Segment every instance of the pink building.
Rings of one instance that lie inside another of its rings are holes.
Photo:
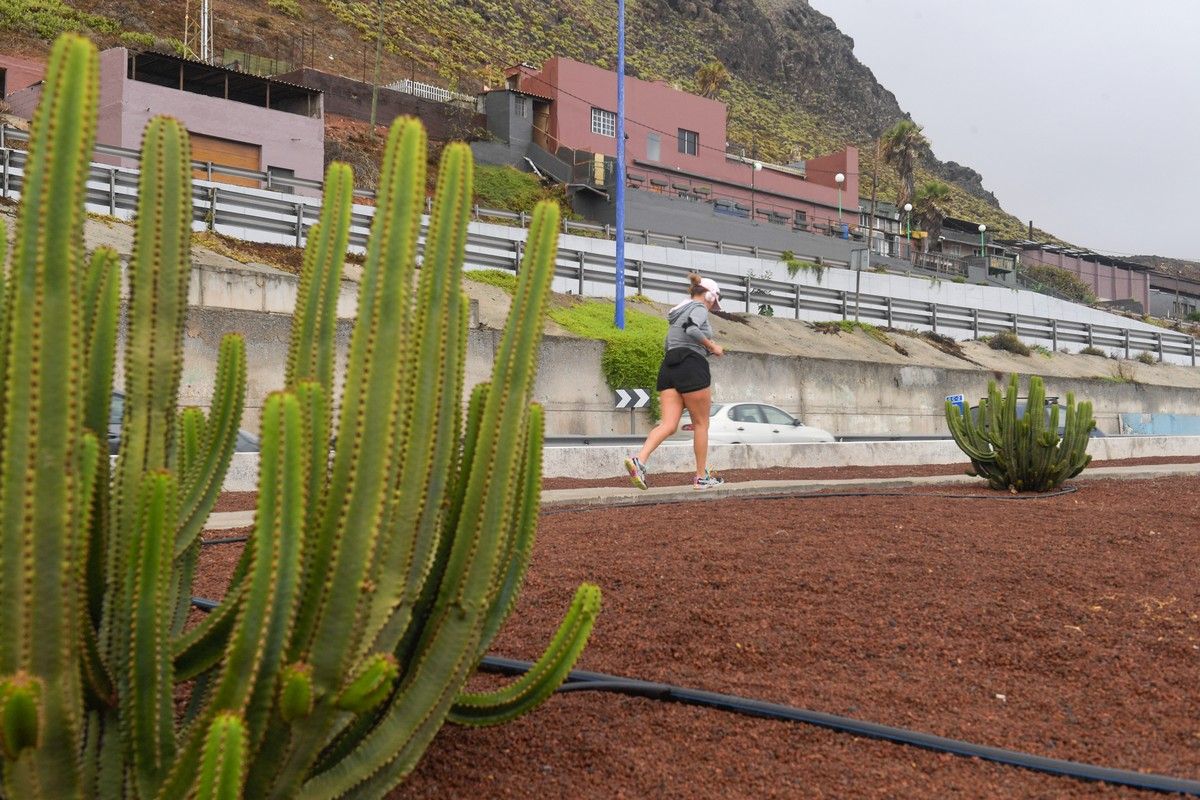
[[[627,173],[630,187],[707,202],[734,215],[750,216],[807,230],[836,222],[840,205],[847,222],[858,222],[858,149],[851,147],[834,154],[786,166],[757,162],[741,149],[731,153],[727,141],[727,108],[723,103],[681,91],[662,81],[650,82],[630,77],[625,80]],[[532,120],[532,143],[561,158],[574,156],[574,151],[616,158],[616,72],[557,56],[538,69],[526,64],[508,69],[506,90],[516,98],[512,113]],[[593,185],[609,184],[611,165],[584,169]],[[835,176],[844,175],[840,190]]]
[[[0,99],[29,87],[43,80],[45,71],[45,63],[34,59],[0,54]]]
[[[1045,244],[1022,242],[1017,245],[1021,250],[1021,263],[1053,266],[1069,271],[1090,287],[1100,301],[1108,302],[1126,300],[1133,300],[1139,304],[1142,312],[1150,310],[1150,292],[1151,270],[1143,265],[1086,251]]]
[[[193,160],[254,172],[269,172],[281,176],[322,180],[324,163],[324,127],[321,91],[161,53],[112,48],[100,53],[100,104],[97,125],[97,143],[132,149],[140,148],[144,127],[153,116],[168,115],[182,121],[191,135]],[[7,100],[17,115],[31,117],[41,97],[41,83],[9,96]],[[263,181],[248,177],[214,174],[213,180],[258,187]],[[97,157],[97,161],[130,167],[137,166],[134,160],[114,157]],[[206,177],[206,170],[197,170],[197,177]]]

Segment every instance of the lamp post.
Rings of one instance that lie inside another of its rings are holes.
[[[980,223],[978,230],[980,234],[981,250],[981,257],[986,258],[986,242],[985,238],[986,232],[986,225]],[[986,260],[985,265],[986,267]]]
[[[755,190],[756,192],[756,175],[762,168],[762,161],[755,160],[752,164],[751,204],[751,222],[756,224]]]
[[[913,207],[911,203],[906,202],[903,207],[906,214],[906,238],[911,241],[911,214]]]
[[[845,175],[840,172],[835,175],[835,183],[837,184],[838,196],[838,220],[840,224],[842,221],[842,189],[845,179]]]

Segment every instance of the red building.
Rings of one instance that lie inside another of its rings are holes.
[[[45,64],[41,61],[29,58],[0,54],[0,101],[9,95],[27,88],[43,80],[45,71]]]
[[[838,153],[785,166],[764,163],[727,143],[727,109],[724,103],[678,90],[665,82],[625,78],[627,172],[630,188],[711,203],[716,211],[806,230],[825,228],[838,220],[840,205],[846,223],[858,222],[858,149],[850,147]],[[490,94],[507,95],[508,103],[490,96],[485,99],[490,127],[523,140],[520,129],[527,121],[531,143],[571,165],[575,183],[602,189],[610,188],[616,149],[616,72],[557,56],[547,61],[540,69],[524,64],[507,70],[506,87]],[[498,126],[491,119],[497,111],[512,117]]]

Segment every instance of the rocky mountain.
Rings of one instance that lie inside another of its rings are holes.
[[[895,98],[854,55],[852,39],[805,0],[628,0],[626,32],[629,73],[647,79],[665,79],[685,89],[695,90],[695,70],[713,58],[722,61],[732,78],[718,97],[729,105],[729,139],[753,144],[764,158],[781,161],[824,154],[851,142],[861,147],[863,195],[870,193],[874,139],[896,121],[908,117]],[[497,83],[506,65],[523,61],[537,63],[555,53],[611,67],[615,64],[616,20],[613,0],[289,0],[213,0],[218,56],[226,47],[296,65],[303,63],[370,80],[377,31],[382,31],[385,52],[382,71],[385,82],[409,76],[468,92]],[[63,27],[85,28],[102,38],[148,40],[177,46],[184,33],[184,3],[171,0],[6,0],[0,30],[42,44]],[[926,152],[919,179],[937,177],[952,184],[951,214],[984,222],[1001,236],[1022,236],[1027,232],[1020,220],[1003,211],[976,171]],[[897,182],[890,168],[877,169],[881,199],[893,195]]]

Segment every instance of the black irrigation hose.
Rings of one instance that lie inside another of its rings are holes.
[[[743,499],[751,500],[815,499],[845,497],[928,497],[963,500],[988,500],[1001,501],[1046,499],[1073,493],[1079,490],[1072,484],[1054,492],[1021,494],[1000,494],[991,495],[975,494],[919,493],[895,491],[860,492],[806,492],[753,495]],[[611,503],[605,507],[655,506],[691,502],[686,498],[678,498],[641,501],[635,498],[628,502]],[[202,546],[248,542],[248,535],[200,540]],[[540,513],[544,515],[584,512],[595,506],[573,506],[569,507],[552,507]],[[734,496],[720,499],[739,499]]]
[[[844,733],[927,749],[965,757],[972,757],[1049,774],[1055,776],[1102,782],[1144,790],[1184,794],[1200,797],[1200,781],[1098,766],[1079,762],[1048,758],[1018,751],[971,743],[946,737],[736,696],[580,670],[572,670],[558,692],[604,691],[653,700],[693,705],[768,719],[806,723]],[[530,662],[496,656],[485,656],[478,667],[483,671],[511,675],[523,675],[534,665]],[[207,613],[219,606],[217,601],[193,596],[192,605]]]
[[[1138,789],[1200,796],[1200,781],[1137,772],[1033,755],[1028,753],[989,746],[773,703],[665,684],[577,670],[570,673],[559,691],[605,691],[656,700],[694,705],[768,719],[801,722],[855,735],[967,757],[973,757],[1059,776],[1126,786]],[[482,670],[510,675],[522,675],[532,667],[532,663],[487,655],[479,665]]]

